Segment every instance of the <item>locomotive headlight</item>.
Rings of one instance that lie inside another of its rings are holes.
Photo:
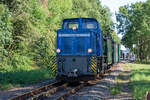
[[[88,53],[92,53],[92,49],[88,49]]]
[[[57,49],[56,52],[59,53],[62,51],[59,49]]]

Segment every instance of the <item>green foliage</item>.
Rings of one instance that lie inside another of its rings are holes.
[[[3,84],[3,88],[2,86],[1,90],[6,90],[14,88],[13,87],[13,85],[9,83],[10,84]]]
[[[49,38],[45,36],[46,37],[42,37],[40,38],[36,41],[31,44],[32,52],[32,54],[31,54],[34,58],[34,59],[39,66],[43,66],[48,67],[49,64],[50,66],[50,60],[52,60],[51,57],[56,55],[54,51],[56,51],[51,49],[56,47],[53,46],[57,44],[53,43],[49,43]]]
[[[146,99],[145,98],[146,91],[150,91],[150,86],[149,88],[150,80],[150,65],[146,64],[127,64],[127,66],[130,66],[132,70],[131,69],[131,73],[130,82],[131,80],[130,84],[133,94],[134,99],[142,100]]]
[[[5,5],[0,4],[0,57],[4,56],[8,56],[9,54],[9,49],[12,43],[12,30],[13,28],[12,23],[12,19],[11,14],[8,9]]]
[[[118,37],[116,32],[113,32],[111,35],[114,40],[118,43],[121,44],[121,41],[119,37]]]
[[[3,59],[3,62],[0,63],[0,72],[7,72],[16,71],[25,70],[23,71],[31,70],[32,69],[31,65],[34,63],[29,59],[31,58],[22,55],[16,54],[13,55],[13,56],[6,58]]]
[[[110,89],[111,94],[116,95],[116,94],[120,94],[122,91],[122,85],[120,84],[115,85],[117,86],[111,86]]]
[[[149,14],[150,6],[150,1],[148,0],[149,1],[142,3],[144,2],[140,2],[130,5],[131,6],[127,5],[122,7],[120,7],[119,13],[117,15],[117,21],[119,22],[118,26],[119,32],[120,33],[124,34],[122,41],[123,44],[128,47],[133,51],[134,51],[138,58],[142,61],[142,60],[146,60],[148,61],[150,57],[150,33],[150,22],[149,24],[150,16],[150,12]],[[133,48],[133,44],[136,44],[137,46],[134,50]]]
[[[0,73],[0,85],[2,86],[2,90],[4,90],[12,88],[15,86],[15,87],[22,86],[35,83],[38,82],[39,82],[50,79],[51,77],[52,79],[52,76],[48,69],[44,69],[32,68],[32,70],[22,71],[8,72],[4,73]]]

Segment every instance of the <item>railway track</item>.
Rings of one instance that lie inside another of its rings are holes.
[[[50,84],[36,89],[26,93],[20,96],[15,97],[8,100],[34,100],[36,97],[36,100],[41,98],[43,96],[48,94],[46,93],[52,94],[59,90],[59,89],[64,88],[68,85],[64,82],[57,82]]]
[[[16,97],[8,100],[64,100],[70,95],[75,93],[82,88],[87,87],[85,86],[93,85],[91,84],[96,83],[100,81],[103,77],[107,76],[108,73],[112,70],[116,69],[117,67],[117,65],[116,65],[112,67],[108,70],[106,72],[104,75],[105,76],[101,76],[96,79],[97,80],[87,82],[83,82],[75,85],[76,86],[70,86],[68,83],[64,82],[56,82],[42,87],[31,91],[20,96],[19,96]]]

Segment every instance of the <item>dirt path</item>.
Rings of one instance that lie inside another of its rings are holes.
[[[114,70],[107,76],[99,82],[92,86],[81,89],[78,93],[67,98],[67,100],[133,100],[132,95],[128,87],[128,82],[129,82],[128,80],[130,71],[125,71],[125,70],[122,65],[123,64],[119,64],[117,69]],[[124,81],[123,85],[123,89],[121,93],[117,95],[112,95],[110,92],[110,87],[113,86],[117,85],[115,79],[122,73],[124,73],[124,77],[122,78],[124,78],[123,83]]]
[[[117,83],[114,84],[116,85],[121,84],[122,86],[122,92],[119,94],[113,96],[108,99],[109,100],[133,100],[132,94],[130,88],[129,89],[129,84],[130,70],[129,68],[126,68],[122,65],[124,64],[121,64],[122,68],[122,72],[118,75],[120,76],[117,76],[117,78],[119,81],[120,82],[116,81]]]

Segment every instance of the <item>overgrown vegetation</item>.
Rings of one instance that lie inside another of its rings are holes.
[[[51,56],[55,56],[56,40],[56,30],[61,28],[61,23],[64,18],[87,17],[96,18],[101,24],[103,34],[108,34],[106,35],[112,36],[113,30],[114,30],[114,26],[112,21],[110,12],[108,8],[102,6],[99,0],[1,0],[0,3],[0,74],[2,78],[0,80],[0,84],[7,87],[7,83],[11,88],[11,85],[20,84],[26,84],[41,81],[41,79],[47,79],[52,76],[49,67],[51,64]],[[116,33],[114,33],[113,36],[118,42],[118,39]],[[42,71],[36,71],[40,69]]]
[[[126,64],[126,66],[131,68],[130,84],[130,88],[131,87],[134,99],[140,100],[144,100],[145,99],[146,91],[150,91],[150,84],[149,86],[150,82],[150,65],[146,64]]]
[[[116,95],[116,94],[120,94],[122,92],[123,88],[124,74],[124,72],[120,73],[115,79],[115,83],[117,83],[115,85],[110,87],[110,90],[111,94]]]
[[[134,4],[128,5],[127,5],[120,7],[118,14],[116,14],[117,16],[118,25],[119,33],[122,33],[124,35],[122,41],[123,44],[131,49],[132,52],[133,50],[136,55],[137,60],[143,61],[146,62],[150,61],[150,21],[149,23],[150,17],[150,12],[149,14],[150,8],[150,0],[145,1],[147,2],[138,2]],[[136,46],[136,48],[133,48],[133,44],[137,45]]]
[[[122,91],[122,85],[120,84],[115,85],[117,86],[112,86],[110,87],[110,91],[112,95],[120,94]]]
[[[3,77],[0,77],[0,82],[2,86],[1,89],[4,90],[12,88],[15,86],[15,87],[22,86],[35,83],[46,80],[51,79],[52,77],[51,73],[48,71],[50,70],[37,68],[35,69],[34,67],[31,71],[31,68],[29,71],[25,71],[23,68],[23,71],[21,71],[11,72],[13,71],[5,73],[0,73],[0,75]]]

